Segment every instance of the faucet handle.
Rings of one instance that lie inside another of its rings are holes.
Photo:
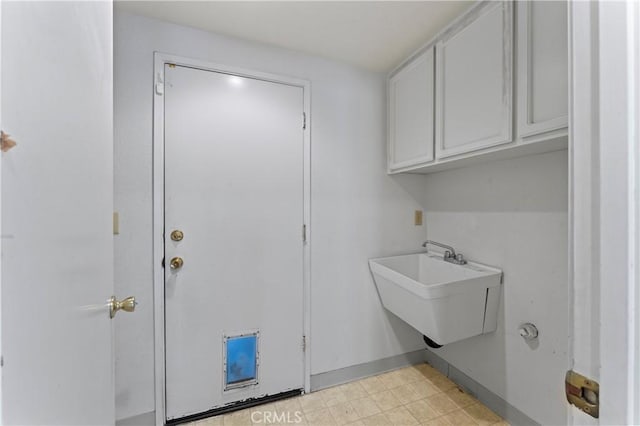
[[[446,252],[445,250],[444,257],[445,259],[449,259],[453,257],[452,256],[451,252],[447,250]]]
[[[463,265],[467,264],[467,262],[464,258],[463,254],[459,253],[453,259],[454,264]]]

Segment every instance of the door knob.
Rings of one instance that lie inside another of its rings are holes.
[[[122,300],[118,301],[114,295],[109,300],[108,304],[110,309],[110,318],[114,318],[114,317],[119,310],[122,310],[126,312],[134,312],[137,304],[135,297],[132,296]]]
[[[180,257],[175,257],[171,259],[170,263],[170,267],[172,270],[176,270],[180,269],[183,265],[184,262],[182,258]]]

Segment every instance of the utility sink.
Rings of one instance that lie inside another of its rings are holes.
[[[419,331],[425,336],[438,345],[443,345],[474,336],[495,331],[497,324],[498,307],[502,280],[502,270],[472,262],[461,265],[453,264],[445,261],[442,255],[434,253],[420,253],[407,255],[370,259],[369,264],[384,307]]]

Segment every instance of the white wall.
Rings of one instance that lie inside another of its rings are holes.
[[[501,300],[498,329],[495,333],[458,342],[433,351],[454,366],[541,424],[566,424],[566,405],[563,383],[568,364],[568,259],[568,221],[567,150],[490,163],[428,175],[423,189],[427,235],[431,239],[452,245],[470,259],[503,268],[504,274],[503,296]],[[530,347],[518,334],[519,324],[533,322],[540,331],[539,345]]]
[[[140,303],[136,313],[126,318],[116,318],[116,401],[118,418],[125,418],[154,410],[153,398],[152,215],[152,83],[153,51],[158,51],[206,60],[217,63],[311,80],[312,178],[312,255],[311,370],[316,374],[416,350],[423,347],[419,334],[399,320],[384,313],[367,266],[367,258],[418,249],[426,230],[412,224],[414,210],[419,207],[420,186],[414,184],[425,177],[391,178],[385,175],[386,147],[385,77],[381,75],[293,52],[238,40],[115,11],[115,206],[120,213],[121,227],[115,249],[116,294],[135,295]]]

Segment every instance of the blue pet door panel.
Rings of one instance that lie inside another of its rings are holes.
[[[259,363],[258,350],[258,331],[254,332],[231,336],[224,335],[224,391],[237,388],[258,384],[258,367]]]

